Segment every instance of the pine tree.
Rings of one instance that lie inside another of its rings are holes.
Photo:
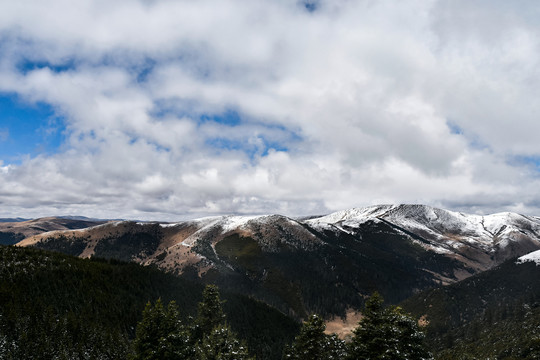
[[[179,320],[178,310],[174,302],[169,303],[168,309],[164,309],[162,302],[158,300],[153,307],[149,302],[143,313],[143,320],[138,324],[134,344],[135,354],[131,360],[181,360],[185,359],[196,360],[251,360],[247,348],[230,329],[226,323],[221,301],[217,287],[210,285],[205,288],[203,295],[203,300],[199,303],[197,316],[189,328],[183,326]]]
[[[338,339],[336,335],[328,335],[324,333],[325,329],[325,323],[318,315],[312,315],[303,325],[299,334],[295,339],[291,347],[285,351],[285,359],[298,360],[336,359],[343,359],[346,354],[345,346],[343,341]]]
[[[524,359],[540,359],[540,336],[533,336],[532,338],[527,341],[521,350],[521,352],[520,357]]]
[[[218,326],[211,331],[199,344],[196,349],[196,359],[201,360],[248,360],[252,359],[249,355],[247,347],[237,339],[235,334],[230,329],[228,326]]]
[[[179,313],[175,302],[171,301],[166,310],[163,306],[161,299],[158,299],[153,307],[149,301],[143,312],[143,318],[137,327],[134,343],[135,356],[132,358],[135,360],[157,360],[161,359],[173,360],[190,359],[193,352],[189,334],[179,320]]]
[[[236,334],[232,332],[226,323],[226,317],[221,306],[223,302],[220,298],[219,291],[217,287],[213,285],[207,285],[203,292],[203,299],[198,305],[198,312],[192,332],[195,343],[196,359],[201,360],[250,360],[247,347],[237,339]]]
[[[368,360],[427,360],[432,359],[431,354],[424,349],[423,342],[424,335],[415,320],[402,312],[401,308],[393,306],[386,308],[383,305],[383,299],[378,293],[374,293],[366,303],[363,317],[358,326],[354,331],[354,335],[349,347],[349,355],[348,359],[353,360],[359,359]]]
[[[327,339],[326,352],[325,359],[330,360],[344,360],[347,356],[347,347],[345,341],[339,339],[336,334],[327,335]]]
[[[214,285],[207,285],[203,292],[203,299],[198,305],[198,310],[197,317],[195,321],[195,327],[193,330],[193,335],[197,340],[202,338],[204,334],[208,335],[217,327],[223,325],[225,322],[225,315],[222,308],[222,301],[220,297],[218,288]]]

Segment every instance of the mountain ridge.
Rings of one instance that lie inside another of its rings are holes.
[[[58,230],[32,235],[19,242],[18,246],[32,246],[48,250],[55,250],[82,257],[94,256],[136,262],[145,265],[154,265],[166,271],[205,283],[215,283],[231,290],[243,292],[260,299],[293,316],[302,317],[311,312],[344,316],[348,308],[358,309],[363,305],[363,297],[376,290],[382,293],[389,302],[398,302],[424,289],[454,283],[498,265],[505,261],[540,249],[540,219],[512,213],[502,213],[484,216],[467,214],[420,205],[407,205],[401,204],[349,209],[321,216],[296,218],[279,215],[230,215],[209,217],[171,223],[120,221],[108,222],[84,229]]]
[[[321,216],[300,218],[296,219],[281,215],[229,215],[208,217],[171,223],[148,222],[136,222],[137,225],[145,225],[158,224],[163,228],[179,229],[186,234],[179,243],[187,247],[195,246],[199,239],[206,237],[210,233],[218,239],[231,231],[242,234],[251,233],[272,223],[274,227],[284,227],[296,228],[297,239],[304,239],[291,245],[312,248],[322,244],[312,230],[321,232],[332,230],[354,235],[362,224],[368,221],[384,221],[428,250],[455,257],[476,271],[482,271],[501,263],[509,258],[519,256],[540,248],[540,218],[507,212],[485,215],[476,215],[440,209],[424,205],[401,205],[378,205],[361,208],[352,208]],[[63,227],[41,232],[37,231],[23,233],[26,238],[18,243],[21,247],[41,242],[43,238],[63,234],[76,235],[75,231],[92,231],[92,227],[77,229],[67,229]],[[106,226],[132,223],[131,221],[116,221],[112,222],[100,222],[97,227]],[[271,242],[258,235],[261,244],[266,251],[271,251],[272,246]],[[88,248],[83,256],[92,256],[92,248]],[[21,223],[16,223],[21,228]]]

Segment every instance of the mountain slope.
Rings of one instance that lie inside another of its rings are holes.
[[[311,312],[344,315],[348,308],[358,309],[362,306],[364,297],[377,289],[389,302],[396,303],[422,290],[443,284],[450,284],[495,266],[511,257],[521,255],[540,248],[540,219],[508,213],[483,216],[462,214],[421,205],[385,205],[343,211],[324,216],[294,219],[279,215],[257,216],[227,216],[206,218],[169,224],[124,222],[111,222],[86,229],[46,232],[26,238],[18,244],[59,251],[83,257],[95,256],[136,262],[146,265],[152,264],[178,275],[205,283],[216,283],[225,288],[254,296],[296,317],[302,317]]]
[[[439,352],[439,359],[469,358],[467,356],[480,358],[515,359],[537,359],[540,354],[540,330],[538,326],[540,318],[540,268],[535,261],[540,261],[540,252],[538,251],[522,257],[518,261],[510,260],[497,267],[446,287],[426,291],[412,297],[403,302],[402,307],[428,322],[428,339],[433,349]]]
[[[159,271],[152,267],[143,267],[136,264],[111,261],[80,259],[61,254],[32,249],[0,246],[0,359],[9,346],[17,359],[41,359],[43,354],[47,354],[47,358],[80,358],[125,359],[130,346],[129,342],[134,336],[136,324],[140,320],[146,302],[161,298],[165,304],[172,300],[176,301],[184,318],[195,315],[198,303],[201,299],[202,286]],[[299,327],[296,322],[264,304],[240,295],[223,292],[224,308],[230,325],[242,338],[246,339],[251,351],[262,359],[280,359],[284,344],[289,343]]]
[[[454,278],[454,270],[462,265],[440,254],[427,251],[382,221],[367,221],[359,230],[363,236],[316,229],[282,216],[267,216],[253,218],[237,217],[213,218],[175,224],[145,224],[129,222],[109,223],[82,231],[66,231],[43,234],[25,239],[20,245],[30,245],[45,249],[61,251],[74,255],[133,260],[146,265],[153,264],[184,277],[206,283],[215,283],[222,287],[254,296],[296,317],[303,317],[310,312],[344,315],[348,308],[360,308],[364,297],[377,289],[393,302],[402,300],[417,291],[440,284],[441,279]]]

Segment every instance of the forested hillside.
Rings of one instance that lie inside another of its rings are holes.
[[[440,360],[461,359],[540,359],[540,267],[533,262],[518,264],[513,259],[496,268],[452,285],[424,292],[410,298],[402,303],[403,307],[418,317],[422,316],[427,323],[427,341]]]
[[[165,303],[174,300],[178,305],[182,319],[196,314],[197,304],[201,299],[202,286],[162,272],[154,268],[111,260],[81,259],[61,254],[34,249],[0,246],[0,358],[25,359],[80,358],[123,359],[131,352],[131,341],[134,337],[137,323],[141,318],[146,303],[161,298]],[[292,340],[299,326],[296,322],[266,305],[243,296],[223,292],[224,309],[231,327],[241,339],[245,339],[251,352],[261,359],[279,359],[284,345]]]

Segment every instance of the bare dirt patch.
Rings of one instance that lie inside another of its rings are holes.
[[[326,333],[329,334],[336,333],[340,339],[347,339],[351,337],[353,330],[357,327],[359,322],[362,318],[362,314],[352,309],[347,310],[345,319],[340,318],[338,317],[333,319],[326,322]]]

